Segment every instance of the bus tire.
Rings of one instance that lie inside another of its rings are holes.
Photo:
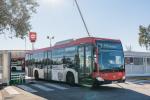
[[[97,80],[95,79],[93,83],[92,87],[95,88],[99,87],[99,84]]]
[[[37,69],[34,73],[35,80],[38,80],[39,79],[39,75]]]
[[[66,78],[67,85],[68,83],[70,86],[74,86],[75,84],[75,80],[74,76],[72,72],[68,72]]]

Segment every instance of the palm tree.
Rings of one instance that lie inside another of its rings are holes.
[[[141,25],[139,27],[139,43],[141,47],[146,47],[147,51],[150,47],[150,26],[149,24],[148,28]]]

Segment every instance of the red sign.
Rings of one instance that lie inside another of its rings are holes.
[[[29,38],[31,42],[35,42],[37,37],[37,36],[36,32],[30,32],[29,34]]]

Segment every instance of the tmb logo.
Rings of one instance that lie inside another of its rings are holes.
[[[37,37],[37,36],[36,32],[30,32],[29,34],[29,38],[31,42],[35,42]]]

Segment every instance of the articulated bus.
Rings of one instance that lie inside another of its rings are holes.
[[[65,82],[69,83],[70,85],[79,84],[89,84],[95,86],[105,84],[125,82],[125,72],[124,55],[122,45],[120,40],[109,39],[92,37],[84,37],[86,38],[82,38],[74,40],[73,39],[57,42],[53,47],[49,47],[30,51],[26,54],[26,71],[29,77],[34,77],[37,81],[38,79],[51,80]]]

